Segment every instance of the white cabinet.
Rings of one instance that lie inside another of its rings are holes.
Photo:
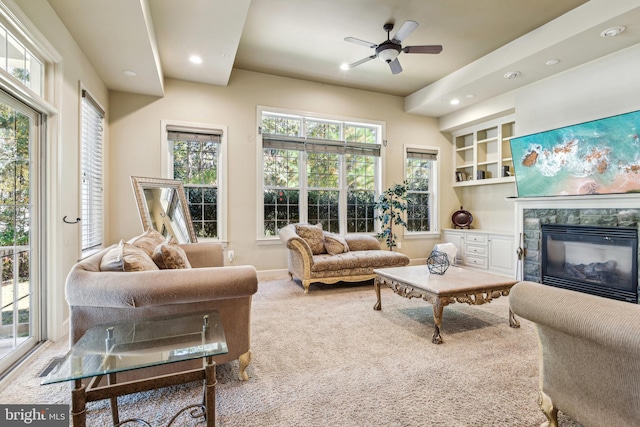
[[[444,232],[444,242],[449,242],[454,244],[458,249],[458,253],[456,257],[456,264],[486,270],[498,274],[515,277],[515,267],[517,257],[515,247],[515,240],[513,235],[477,230],[455,229],[446,229]]]
[[[515,126],[514,115],[502,118],[461,130],[452,134],[454,147],[454,167],[455,173],[453,187],[489,184],[514,181],[513,170],[513,160],[511,155],[510,140],[515,134]]]
[[[489,259],[489,270],[507,275],[515,278],[517,256],[515,239],[513,235],[490,234],[489,237],[489,252],[491,255]]]

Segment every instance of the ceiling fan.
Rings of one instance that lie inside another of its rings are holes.
[[[387,40],[379,44],[369,42],[353,37],[345,37],[345,41],[351,42],[369,47],[375,49],[375,54],[348,65],[346,69],[350,69],[369,61],[377,57],[389,64],[392,74],[398,74],[402,72],[402,68],[397,57],[401,52],[410,53],[437,54],[442,51],[442,45],[423,45],[402,47],[401,42],[413,32],[417,28],[419,23],[408,19],[390,40],[389,35],[394,27],[394,23],[388,23],[384,24],[383,28],[387,33]]]

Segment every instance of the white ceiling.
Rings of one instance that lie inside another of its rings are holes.
[[[109,89],[162,97],[164,77],[227,86],[233,68],[248,70],[406,97],[406,111],[437,117],[636,44],[640,43],[640,2],[634,0],[336,0],[47,0],[95,67]],[[403,41],[403,45],[442,44],[444,49],[439,55],[401,53],[399,59],[404,70],[401,74],[392,75],[387,64],[377,58],[348,71],[339,70],[340,64],[354,62],[375,53],[371,48],[343,41],[347,35],[377,44],[387,39],[382,24],[394,22],[397,30],[408,19],[417,21],[420,26]],[[621,24],[627,29],[617,37],[604,38],[599,35],[604,29]],[[192,54],[203,56],[204,64],[192,65],[187,59]],[[520,71],[520,77],[509,81],[502,76],[509,71]],[[451,98],[459,98],[462,102],[455,107],[449,104]],[[544,65],[550,59],[561,60],[555,66]],[[135,71],[136,77],[125,76],[124,70]]]

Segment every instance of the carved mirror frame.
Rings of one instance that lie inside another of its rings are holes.
[[[182,181],[178,180],[131,176],[131,181],[143,229],[153,228],[166,236],[173,235],[179,243],[197,243],[197,238],[192,223],[184,188]],[[166,197],[162,200],[153,200],[153,197],[162,194]],[[184,223],[178,223],[179,219],[184,219]],[[176,218],[175,214],[176,210],[180,215]],[[150,200],[154,206],[150,209]],[[151,217],[153,212],[156,220]],[[155,209],[159,209],[156,216]],[[178,228],[177,232],[174,228]]]

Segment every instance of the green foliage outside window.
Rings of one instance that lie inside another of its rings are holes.
[[[263,215],[264,219],[264,236],[275,236],[281,228],[290,223],[295,223],[300,221],[299,210],[299,190],[267,189],[264,192],[264,211]]]
[[[433,160],[413,158],[407,158],[406,177],[409,204],[407,214],[407,230],[411,232],[423,232],[430,231],[430,217],[429,213],[430,209],[430,182],[431,168]]]
[[[341,154],[333,152],[315,152],[317,146],[305,147],[300,151],[267,147],[263,148],[264,220],[264,236],[273,236],[285,225],[301,221],[299,199],[301,192],[306,193],[307,205],[306,220],[310,223],[322,223],[325,231],[340,232],[340,213],[343,208],[346,212],[346,222],[343,232],[374,232],[375,217],[376,170],[379,159],[374,155]],[[377,125],[358,124],[266,112],[262,117],[261,132],[265,134],[333,141],[378,144],[379,140]],[[340,206],[341,192],[346,192],[346,207]],[[302,178],[306,184],[306,189],[301,188]],[[346,170],[346,175],[341,178],[341,172]]]
[[[28,246],[30,242],[30,145],[29,139],[30,125],[29,118],[4,104],[0,106],[0,246],[9,248],[2,251],[2,284],[12,283],[14,277],[15,247]],[[17,257],[18,267],[18,276],[21,281],[29,280],[30,263],[28,250],[19,253]]]
[[[20,246],[29,244],[29,214],[30,206],[29,181],[30,171],[29,118],[6,105],[1,105],[0,110],[0,246]]]
[[[308,193],[308,222],[311,224],[321,223],[323,230],[329,231],[335,233],[339,233],[339,191],[318,191],[310,190]]]
[[[218,190],[217,185],[219,143],[214,141],[185,141],[175,140],[173,144],[174,170],[174,178],[182,181],[184,185],[192,222],[196,236],[204,238],[218,238],[218,220],[217,216],[218,206]]]

